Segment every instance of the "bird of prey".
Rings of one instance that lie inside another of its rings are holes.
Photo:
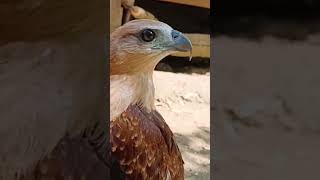
[[[47,179],[56,180],[97,180],[106,179],[102,175],[107,176],[107,161],[106,156],[109,130],[105,111],[107,104],[104,98],[104,87],[102,74],[104,70],[103,61],[99,52],[104,52],[100,45],[94,46],[86,41],[74,41],[77,43],[57,43],[51,42],[17,43],[13,42],[0,48],[0,59],[8,60],[8,64],[4,65],[0,63],[0,140],[0,180],[43,180]],[[91,42],[100,42],[93,37]]]
[[[170,26],[162,22],[153,20],[142,19],[130,21],[117,29],[111,35],[110,44],[110,132],[111,156],[114,162],[119,165],[121,170],[125,173],[126,179],[134,179],[138,180],[149,179],[153,179],[160,180],[165,179],[180,180],[184,179],[184,173],[183,160],[173,134],[163,118],[158,112],[155,107],[154,98],[155,91],[153,81],[153,71],[158,62],[165,57],[175,52],[182,51],[191,53],[192,47],[190,40],[180,32],[171,28]]]

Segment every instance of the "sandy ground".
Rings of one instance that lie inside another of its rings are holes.
[[[213,95],[215,100],[214,111],[214,158],[214,171],[212,176],[214,180],[286,180],[317,179],[320,159],[318,155],[320,148],[319,134],[320,124],[319,118],[320,114],[319,107],[320,103],[319,94],[320,89],[319,82],[319,62],[318,58],[319,50],[319,36],[311,36],[308,41],[290,42],[267,37],[260,41],[251,41],[226,37],[221,37],[214,39],[216,64],[213,73],[217,78],[213,81],[215,89]]]
[[[156,106],[174,133],[185,162],[186,179],[209,180],[210,178],[210,100],[210,77],[209,73],[204,75],[194,74],[185,74],[155,71],[154,77],[156,92]]]

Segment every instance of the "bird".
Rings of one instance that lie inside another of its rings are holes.
[[[93,45],[79,38],[70,43],[56,43],[52,41],[28,43],[11,43],[6,47],[1,47],[0,56],[9,61],[7,65],[0,65],[0,116],[0,164],[0,180],[16,180],[20,179],[37,180],[43,179],[65,180],[69,179],[80,180],[85,175],[91,180],[100,180],[93,177],[98,173],[89,174],[85,168],[102,167],[97,169],[108,170],[108,163],[106,156],[109,132],[108,116],[104,114],[106,110],[104,76],[103,77],[104,65],[104,49],[99,45]],[[96,37],[91,42],[98,42],[104,40]],[[81,178],[72,178],[74,176]]]
[[[154,179],[159,180],[169,179],[176,180],[184,180],[184,162],[173,133],[161,114],[156,110],[155,103],[155,89],[153,81],[153,71],[161,59],[176,52],[190,52],[191,58],[192,47],[192,43],[185,35],[163,22],[155,20],[143,19],[129,21],[112,32],[110,38],[110,144],[111,148],[109,155],[125,174],[125,179],[134,180]]]

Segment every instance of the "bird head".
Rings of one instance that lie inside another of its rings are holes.
[[[110,42],[110,66],[111,74],[129,74],[148,71],[153,71],[158,62],[165,57],[176,52],[192,52],[192,45],[189,39],[179,31],[175,30],[168,25],[162,22],[153,20],[142,19],[140,20],[133,20],[116,29],[111,35]]]

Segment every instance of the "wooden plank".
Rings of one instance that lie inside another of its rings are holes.
[[[157,0],[160,1],[169,2],[174,3],[188,5],[199,7],[210,9],[210,0]]]
[[[192,54],[193,57],[197,57],[210,58],[210,35],[208,34],[190,34],[186,33],[185,35],[189,38],[192,43],[193,47]],[[187,57],[191,54],[189,52],[183,53],[185,52],[178,52],[180,53],[173,54],[173,56],[183,57]]]
[[[110,32],[114,31],[113,30],[121,25],[123,10],[123,8],[121,6],[121,0],[110,0]]]

